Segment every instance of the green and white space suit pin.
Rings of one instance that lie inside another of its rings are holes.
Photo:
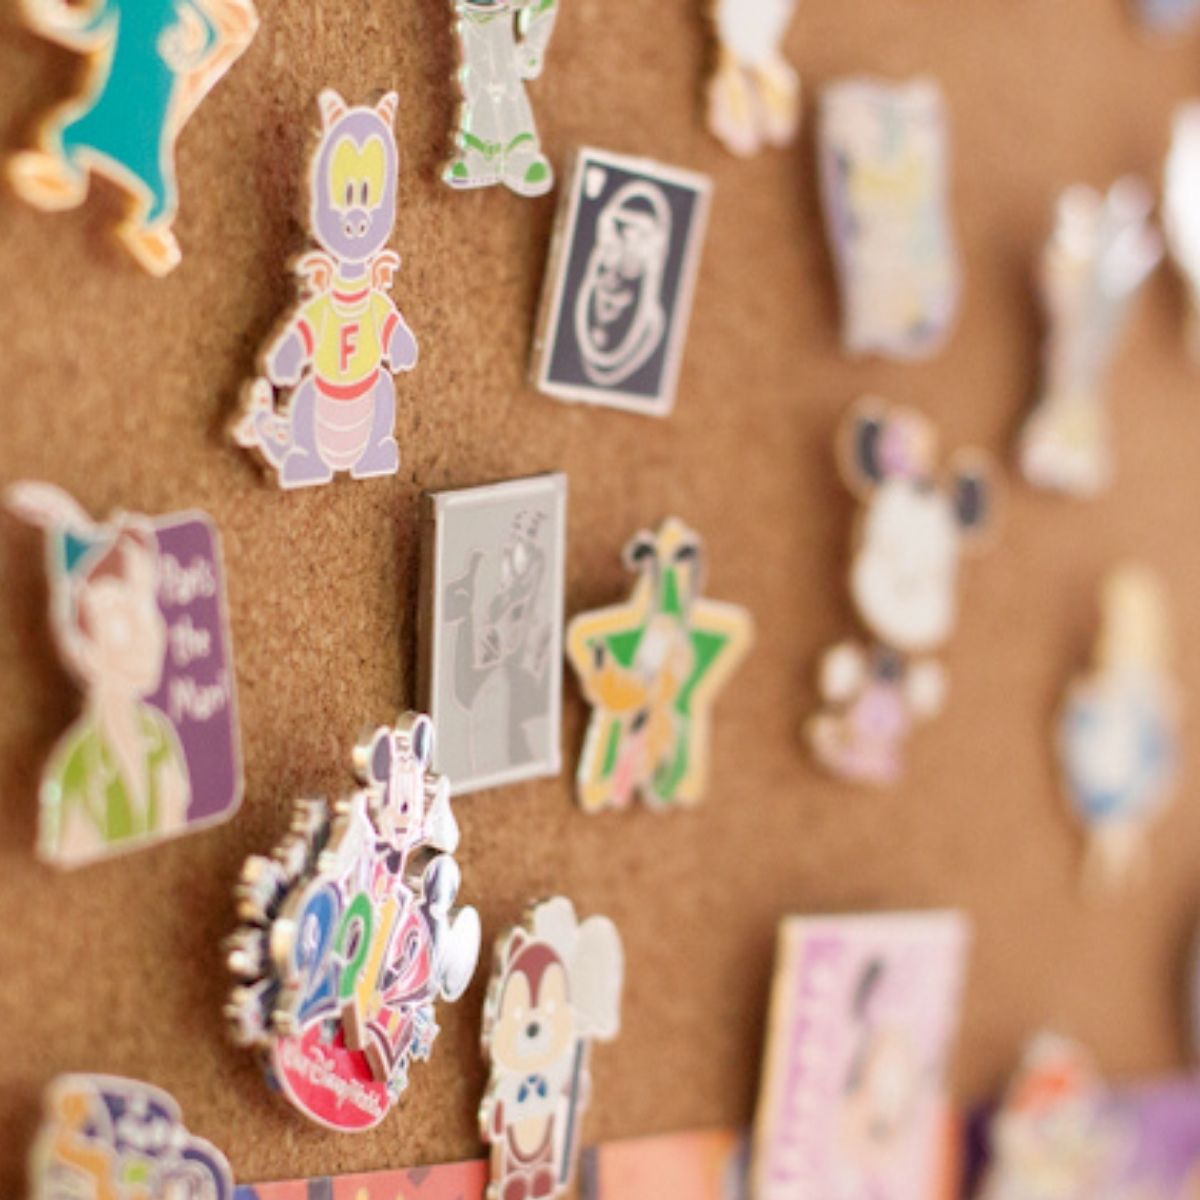
[[[454,157],[442,176],[451,187],[466,189],[503,184],[521,196],[536,196],[548,192],[554,183],[553,168],[543,153],[524,83],[540,76],[557,13],[558,0],[453,0],[461,57],[457,76],[461,93]]]

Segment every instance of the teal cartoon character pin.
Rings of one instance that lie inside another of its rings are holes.
[[[460,46],[461,64],[458,73],[461,97],[454,157],[444,173],[445,182],[454,188],[465,189],[503,184],[519,195],[534,196],[546,193],[553,186],[553,170],[541,148],[525,83],[540,76],[557,13],[558,0],[454,0],[455,24]]]
[[[251,0],[97,0],[77,5],[60,0],[22,0],[27,22],[37,33],[85,56],[82,89],[51,111],[41,124],[35,148],[16,153],[8,165],[9,183],[26,202],[47,212],[75,208],[85,202],[92,174],[106,178],[128,194],[128,212],[116,233],[143,269],[163,277],[180,263],[180,251],[172,228],[178,205],[174,144],[199,103],[245,51],[257,30],[258,18]]]

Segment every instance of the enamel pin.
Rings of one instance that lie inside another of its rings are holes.
[[[228,820],[240,806],[243,788],[232,657],[220,546],[216,528],[206,513],[186,512],[155,519],[118,512],[105,523],[95,522],[62,490],[43,483],[17,483],[6,491],[9,510],[46,531],[51,627],[62,659],[84,692],[83,711],[53,749],[41,778],[38,857],[68,868]]]
[[[800,121],[800,79],[795,69],[782,53],[782,43],[796,6],[796,0],[714,0],[712,14],[718,41],[716,68],[707,85],[707,108],[709,129],[732,154],[750,157],[766,145],[783,146],[794,140]]]
[[[1088,845],[1084,881],[1091,892],[1101,894],[1118,884],[1136,866],[1145,867],[1147,828],[1167,805],[1175,787],[1179,732],[1179,694],[1170,673],[1171,644],[1166,599],[1160,579],[1146,568],[1128,565],[1110,572],[1101,591],[1101,626],[1089,670],[1070,685],[1059,724],[1057,749],[1065,788],[1073,812],[1087,830]]]
[[[1194,101],[1181,106],[1174,114],[1171,143],[1165,170],[1162,213],[1166,244],[1170,255],[1185,283],[1187,298],[1187,345],[1193,361],[1200,364],[1200,102]]]
[[[100,0],[80,7],[54,0],[23,0],[22,6],[30,27],[38,34],[84,56],[83,89],[56,108],[42,121],[35,149],[18,152],[8,161],[8,181],[23,200],[44,211],[62,211],[80,206],[87,197],[91,175],[102,176],[127,195],[127,213],[116,234],[139,265],[155,276],[164,276],[181,261],[173,226],[177,211],[176,142],[185,124],[210,90],[245,52],[255,34],[259,20],[251,0],[183,0],[136,3],[131,0]]]
[[[549,191],[555,181],[551,164],[543,154],[525,85],[540,76],[557,14],[558,0],[452,0],[461,59],[458,75],[461,96],[454,158],[442,176],[451,187],[466,189],[502,184],[521,196],[537,196]]]
[[[448,778],[453,795],[558,773],[561,767],[560,740],[567,476],[552,474],[425,496],[418,691],[438,730],[434,767]]]
[[[942,706],[946,684],[943,669],[935,656],[948,642],[956,623],[959,560],[964,553],[975,549],[995,523],[996,487],[990,461],[979,451],[959,451],[944,473],[937,469],[937,434],[929,420],[912,410],[866,399],[850,409],[838,432],[838,459],[843,481],[863,506],[856,523],[850,573],[850,597],[869,639],[841,642],[825,653],[819,669],[819,690],[825,708],[807,724],[808,740],[817,762],[834,775],[856,783],[891,785],[902,776],[904,745],[917,722],[934,717]]]
[[[409,712],[393,728],[381,727],[355,751],[355,765],[363,787],[332,807],[322,800],[299,800],[289,833],[271,856],[247,859],[237,893],[240,926],[227,943],[227,964],[238,981],[225,1011],[235,1042],[262,1049],[271,1081],[310,1119],[334,1131],[362,1131],[379,1123],[406,1088],[411,1062],[429,1059],[437,1032],[435,1001],[458,999],[468,986],[478,961],[481,931],[475,908],[455,908],[461,875],[453,855],[459,839],[445,779],[430,772],[434,730],[428,717]]]
[[[390,92],[373,106],[349,107],[335,91],[325,89],[319,98],[323,129],[310,172],[311,232],[319,248],[302,255],[295,264],[303,296],[261,358],[261,376],[245,387],[242,408],[231,429],[238,445],[256,451],[286,490],[329,483],[336,472],[347,471],[355,479],[392,475],[398,470],[399,453],[394,434],[396,396],[393,374],[412,370],[418,360],[417,342],[388,293],[401,260],[388,246],[396,215],[399,161],[393,128],[398,98]],[[287,395],[277,408],[277,394]]]
[[[1030,484],[1079,497],[1092,497],[1108,487],[1114,468],[1103,395],[1105,378],[1134,297],[1162,257],[1161,239],[1150,223],[1154,197],[1142,183],[1130,177],[1115,184],[1105,196],[1084,185],[1070,188],[1058,200],[1055,230],[1041,257],[1040,283],[1049,329],[1044,350],[1043,383],[1039,400],[1020,434],[1019,455],[1020,468]]]
[[[779,929],[760,1087],[754,1122],[750,1194],[757,1200],[929,1200],[941,1169],[940,1134],[944,1119],[947,1062],[957,1029],[971,932],[965,915],[951,911],[787,918]]]
[[[624,548],[624,565],[637,576],[631,598],[625,603],[576,616],[567,627],[567,653],[592,712],[577,774],[577,796],[585,812],[627,808],[637,793],[649,807],[660,810],[697,804],[703,796],[708,780],[711,707],[751,646],[754,623],[745,608],[703,597],[705,568],[702,544],[698,535],[677,518],[669,518],[656,533],[641,531]]]
[[[559,897],[534,905],[525,923],[509,930],[497,942],[493,973],[484,1005],[482,1047],[490,1066],[490,1078],[479,1113],[480,1137],[491,1146],[491,1181],[486,1200],[514,1200],[518,1197],[551,1200],[567,1196],[578,1157],[583,1119],[591,1092],[589,1061],[593,1041],[612,1041],[619,1032],[624,966],[621,936],[607,917],[593,916],[579,923],[570,900]]]
[[[945,103],[940,88],[928,79],[895,86],[866,79],[850,79],[825,87],[819,101],[818,158],[825,219],[842,297],[842,339],[845,350],[852,355],[876,354],[900,361],[926,359],[941,349],[950,334],[959,303],[961,280],[949,213]]]
[[[80,1074],[58,1076],[45,1093],[43,1124],[34,1143],[30,1161],[31,1200],[167,1200],[233,1200],[233,1181],[227,1159],[217,1148],[187,1131],[178,1105],[168,1093],[141,1082],[108,1076]]]
[[[1157,33],[1174,34],[1183,32],[1195,26],[1200,17],[1200,0],[1134,0],[1143,24],[1150,30]]]
[[[531,368],[533,385],[550,396],[658,416],[667,416],[673,406],[711,194],[711,182],[706,176],[593,149],[579,150],[559,206],[558,223],[547,266]]]

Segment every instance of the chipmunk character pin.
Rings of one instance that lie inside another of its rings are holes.
[[[624,562],[638,577],[629,602],[576,616],[567,629],[567,654],[593,711],[577,774],[577,796],[585,812],[628,807],[636,793],[653,809],[695,805],[702,798],[707,784],[711,709],[718,695],[748,652],[753,636],[753,621],[745,608],[704,598],[704,556],[700,537],[677,518],[669,518],[656,533],[641,532],[625,547]]]
[[[558,10],[558,0],[453,0],[462,64],[457,74],[462,93],[455,144],[457,153],[443,175],[445,182],[458,190],[502,184],[521,196],[538,196],[550,190],[554,181],[553,168],[541,148],[525,84],[541,74]]]
[[[1121,881],[1134,866],[1145,867],[1147,828],[1167,805],[1174,789],[1179,751],[1179,694],[1169,669],[1171,653],[1169,621],[1163,584],[1152,571],[1128,564],[1112,572],[1104,581],[1101,596],[1101,626],[1090,670],[1070,685],[1060,720],[1057,747],[1065,787],[1072,810],[1088,831],[1084,884],[1090,891],[1101,893]]]
[[[486,1200],[550,1200],[567,1195],[578,1156],[582,1123],[591,1093],[589,1065],[592,1041],[613,1041],[619,1031],[624,966],[622,944],[616,927],[607,917],[593,916],[579,923],[570,900],[558,897],[535,905],[524,924],[509,930],[497,942],[495,965],[484,1008],[482,1046],[492,1072],[479,1114],[481,1138],[491,1146],[491,1179]]]
[[[246,386],[242,409],[231,429],[235,443],[257,452],[285,490],[327,484],[340,471],[360,479],[396,474],[400,456],[394,433],[396,396],[393,374],[413,370],[419,357],[416,340],[388,293],[401,259],[387,248],[396,216],[399,161],[393,127],[399,98],[390,92],[372,106],[350,107],[335,91],[325,90],[319,98],[323,129],[310,174],[311,231],[320,248],[300,256],[295,268],[302,282],[303,298],[262,356],[262,376]],[[288,394],[281,408],[277,408],[277,393]]]
[[[437,1032],[435,1000],[457,1000],[467,988],[477,964],[481,935],[478,915],[473,908],[454,909],[461,877],[453,856],[459,839],[445,779],[429,772],[434,732],[430,718],[409,712],[393,728],[381,727],[355,751],[355,764],[364,787],[330,809],[323,800],[299,801],[290,832],[272,856],[247,859],[237,893],[240,927],[228,941],[228,966],[238,981],[225,1011],[234,1041],[263,1050],[270,1078],[303,1114],[334,1131],[361,1131],[379,1123],[406,1088],[411,1061],[429,1059]]]
[[[800,78],[782,51],[782,43],[796,6],[796,0],[714,0],[711,13],[718,40],[716,68],[707,86],[707,109],[709,129],[732,153],[750,157],[766,145],[783,146],[792,141],[800,124]]]
[[[1018,451],[1021,470],[1029,484],[1086,499],[1103,491],[1112,479],[1113,461],[1103,384],[1136,294],[1162,258],[1162,239],[1150,222],[1154,201],[1151,191],[1137,179],[1120,180],[1105,196],[1084,185],[1070,188],[1059,199],[1054,233],[1041,257],[1040,282],[1049,328],[1045,345],[1042,392],[1021,433]]]
[[[855,531],[850,578],[851,599],[869,640],[844,641],[825,653],[819,670],[819,690],[826,707],[807,726],[808,741],[819,764],[844,780],[879,785],[893,785],[902,775],[904,746],[916,723],[939,712],[946,687],[943,668],[934,656],[946,645],[956,625],[958,572],[961,556],[976,549],[994,524],[997,492],[989,459],[977,451],[961,451],[952,458],[948,471],[939,474],[936,464],[937,439],[932,423],[915,411],[867,399],[850,410],[837,437],[839,465],[845,483],[863,505]]]
[[[82,5],[63,0],[23,0],[23,10],[33,31],[85,57],[81,89],[42,121],[35,149],[20,151],[8,162],[8,180],[21,199],[46,212],[78,208],[87,198],[92,175],[101,176],[127,193],[127,212],[116,233],[130,254],[149,273],[162,277],[180,263],[180,250],[172,228],[179,204],[174,146],[183,128],[205,96],[247,49],[257,30],[258,16],[251,0],[96,0]]]

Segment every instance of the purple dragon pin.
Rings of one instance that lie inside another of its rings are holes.
[[[398,97],[390,92],[373,106],[351,107],[329,88],[319,95],[323,130],[310,175],[311,228],[319,248],[303,255],[294,267],[301,280],[302,298],[263,355],[261,376],[246,386],[243,407],[231,430],[235,443],[258,452],[286,490],[328,483],[339,470],[357,479],[391,475],[398,470],[399,453],[394,434],[395,392],[392,374],[413,369],[418,357],[417,341],[388,293],[401,259],[387,247],[395,222],[399,158],[393,130]],[[279,406],[278,394],[290,392]]]

